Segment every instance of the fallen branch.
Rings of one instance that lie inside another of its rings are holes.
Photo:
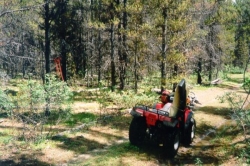
[[[218,79],[211,81],[211,84],[215,85],[220,84],[222,83],[221,79],[218,78]]]

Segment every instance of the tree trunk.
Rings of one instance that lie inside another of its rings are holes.
[[[135,93],[137,93],[138,87],[138,82],[137,67],[137,55],[138,49],[137,51],[138,47],[138,43],[136,39],[135,47],[135,51],[134,64],[134,80],[135,78],[134,82],[135,88],[134,86],[135,90]]]
[[[99,28],[98,33],[98,60],[97,64],[98,80],[98,85],[100,85],[101,79],[101,66],[102,62],[101,47],[101,42],[102,40],[101,35],[101,31]],[[98,12],[97,10],[98,14],[98,21],[101,21],[101,11],[100,13],[101,9],[101,2],[98,2]]]
[[[100,83],[101,79],[101,66],[102,62],[101,47],[101,33],[99,29],[98,36],[98,85]]]
[[[62,65],[62,72],[63,78],[61,78],[65,81],[67,81],[67,77],[66,73],[67,69],[67,58],[66,41],[66,29],[65,29],[67,25],[66,26],[66,21],[65,14],[67,10],[66,7],[67,4],[66,4],[65,0],[64,0],[62,6],[61,21],[62,27],[63,25],[61,35],[62,35],[61,38],[61,49]]]
[[[114,46],[115,48],[114,43],[114,24],[112,21],[111,25],[110,34],[111,50],[111,89],[113,92],[116,84],[115,78],[116,80],[115,75],[115,69],[114,54]],[[114,16],[113,12],[115,11],[111,11],[111,20],[115,19],[114,18]],[[110,5],[112,5],[111,9],[114,10],[113,3]]]
[[[120,18],[120,22],[118,26],[118,41],[120,45],[120,47],[118,51],[119,59],[119,64],[120,62],[119,69],[120,86],[120,90],[123,90],[125,86],[126,70],[127,63],[126,46],[126,36],[124,33],[123,35],[120,33],[122,24],[123,22],[123,27],[126,31],[127,27],[127,12],[125,11],[124,10],[122,18]],[[128,0],[124,0],[123,2],[123,6],[125,10],[126,9],[127,1]],[[118,0],[117,1],[118,6],[120,3],[120,1]]]
[[[197,77],[197,84],[201,84],[202,82],[201,74],[202,68],[202,60],[200,57],[198,63]]]
[[[161,69],[161,87],[165,87],[166,85],[166,42],[167,26],[167,9],[165,6],[163,9],[163,17],[164,21],[162,27],[162,53],[161,51],[162,56]]]
[[[128,64],[127,59],[127,55],[126,51],[127,47],[126,40],[127,42],[127,37],[125,33],[123,35],[123,51],[122,51],[124,63],[123,73],[124,87],[125,85],[126,74],[127,62]],[[123,17],[123,27],[126,32],[127,29],[127,18],[128,20],[127,15],[128,15],[126,10],[127,6],[127,0],[125,0],[123,1],[125,12],[124,10]]]
[[[118,32],[118,42],[119,46],[118,49],[119,65],[119,74],[120,86],[120,90],[123,90],[124,88],[124,72],[123,74],[124,68],[124,62],[122,54],[122,37],[121,32],[122,18],[120,17],[119,16]],[[121,5],[120,4],[120,1],[119,0],[115,1],[117,2],[117,6]]]
[[[49,15],[49,4],[48,0],[45,0],[45,7],[44,5],[45,11],[45,68],[46,74],[49,73],[50,73],[50,40],[49,35],[50,27],[49,18],[50,20]]]

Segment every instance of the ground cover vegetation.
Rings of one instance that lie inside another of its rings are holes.
[[[248,97],[250,89],[249,70],[250,34],[250,0],[223,1],[209,0],[185,0],[181,1],[171,0],[145,1],[123,0],[94,0],[90,1],[80,0],[76,1],[62,0],[6,0],[0,2],[0,77],[1,81],[0,96],[0,157],[0,165],[122,165],[198,165],[249,164],[249,106]],[[196,110],[197,126],[197,135],[194,145],[190,148],[181,148],[178,156],[173,160],[164,159],[157,150],[147,146],[141,149],[130,145],[127,138],[127,133],[131,118],[127,110],[137,104],[153,105],[159,98],[154,91],[163,88],[173,90],[174,86],[181,78],[185,78],[193,89],[205,104]]]
[[[170,160],[165,158],[156,147],[146,143],[144,147],[140,148],[131,145],[128,141],[128,129],[132,118],[127,111],[134,105],[140,103],[145,104],[149,106],[158,101],[158,96],[155,92],[147,91],[147,86],[142,86],[137,94],[133,91],[121,92],[113,92],[109,89],[90,89],[70,87],[73,96],[69,93],[58,94],[58,87],[50,91],[56,91],[58,96],[65,94],[64,98],[69,99],[73,104],[69,107],[62,107],[51,108],[51,114],[45,114],[46,107],[45,100],[37,100],[37,96],[30,93],[36,91],[34,86],[30,86],[25,79],[20,90],[13,90],[16,84],[16,80],[11,81],[6,88],[8,91],[1,92],[2,96],[1,101],[6,101],[0,105],[3,108],[1,112],[1,164],[10,165],[56,165],[60,164],[73,165],[170,165],[214,165],[240,164],[249,163],[248,120],[249,116],[247,107],[241,108],[247,95],[238,80],[241,79],[243,74],[234,74],[228,73],[222,84],[214,86],[196,86],[191,82],[195,82],[194,78],[189,78],[188,81],[202,104],[195,109],[195,116],[197,123],[196,139],[190,148],[181,147],[175,159]],[[40,101],[40,109],[34,110],[34,104],[30,100],[35,100]],[[33,91],[27,90],[29,93],[22,93],[26,86],[28,90],[32,87]],[[16,98],[20,98],[25,105],[18,104]],[[62,84],[65,86],[64,82],[59,80],[53,84]],[[61,116],[64,108],[67,116]],[[63,103],[51,99],[52,103]],[[40,82],[39,92],[44,85]],[[29,94],[30,98],[22,97],[22,95],[27,96]],[[65,100],[67,106],[69,101]]]

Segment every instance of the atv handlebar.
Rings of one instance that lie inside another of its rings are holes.
[[[190,103],[188,103],[189,108],[190,106],[193,107],[196,105],[194,104],[200,104],[201,106],[201,104],[197,99],[194,92],[190,92],[188,96],[189,100],[190,98]]]

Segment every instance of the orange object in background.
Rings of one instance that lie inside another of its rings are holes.
[[[58,76],[64,81],[64,79],[62,71],[61,63],[61,59],[62,58],[58,57],[54,59],[54,62],[56,66],[56,71]]]

